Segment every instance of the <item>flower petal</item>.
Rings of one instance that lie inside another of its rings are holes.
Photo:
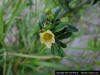
[[[51,44],[53,43],[47,42],[44,44],[49,48],[51,48]]]
[[[40,33],[40,42],[45,44],[48,48],[51,48],[52,43],[55,43],[55,38],[53,33],[49,30],[45,31],[47,32]],[[50,37],[51,35],[51,39]]]

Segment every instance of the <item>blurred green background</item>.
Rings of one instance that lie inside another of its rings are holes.
[[[99,0],[51,0],[0,0],[0,75],[48,75],[54,75],[55,70],[100,70],[100,4]],[[64,49],[66,56],[64,57],[56,56],[52,55],[50,49],[46,48],[46,46],[40,43],[39,32],[40,32],[39,23],[41,16],[45,11],[46,9],[50,9],[53,11],[60,6],[64,11],[69,13],[65,13],[61,19],[64,22],[68,22],[79,29],[78,33],[74,33],[69,39],[62,40],[67,44],[67,48]],[[73,8],[72,10],[69,8]],[[72,12],[67,12],[70,11]]]

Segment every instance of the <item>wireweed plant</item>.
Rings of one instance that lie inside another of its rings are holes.
[[[64,51],[65,47],[67,49],[73,50],[72,49],[82,50],[80,49],[87,50],[93,50],[94,53],[98,52],[99,49],[100,51],[100,41],[96,41],[98,40],[98,37],[96,37],[95,36],[94,41],[90,40],[88,42],[89,48],[80,48],[69,47],[68,44],[72,42],[75,38],[80,37],[81,33],[72,20],[75,15],[83,11],[84,9],[85,8],[96,5],[96,4],[100,5],[100,0],[3,0],[1,1],[0,2],[0,75],[53,75],[55,70],[93,70],[92,65],[87,65],[87,66],[83,68],[72,56],[68,56]],[[68,59],[72,61],[78,66],[76,68],[68,67],[64,65],[61,64],[62,59]],[[100,65],[100,61],[96,60],[95,59],[95,63],[99,65]],[[66,39],[67,39],[67,41],[63,41]]]
[[[45,43],[49,49],[50,48],[51,48],[51,52],[56,55],[56,54],[60,56],[64,56],[65,55],[62,49],[62,48],[66,48],[66,44],[62,43],[61,40],[71,37],[73,31],[74,32],[78,31],[78,29],[77,29],[71,25],[67,22],[64,22],[60,21],[60,19],[62,15],[61,13],[64,11],[60,9],[62,8],[58,8],[54,13],[52,12],[50,11],[52,10],[46,9],[46,13],[44,13],[39,24],[40,26],[40,37],[41,43]]]

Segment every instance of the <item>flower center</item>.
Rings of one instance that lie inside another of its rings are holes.
[[[52,38],[52,34],[48,33],[45,33],[43,37],[45,41],[50,41]]]

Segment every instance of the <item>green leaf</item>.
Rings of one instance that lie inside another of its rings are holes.
[[[54,31],[54,32],[58,32],[62,30],[66,27],[67,27],[67,24],[65,23],[59,23],[61,24],[57,25]]]
[[[57,53],[57,48],[59,48],[55,45],[57,44],[52,44],[51,49],[51,53],[54,55],[58,54]]]
[[[64,57],[65,55],[65,54],[62,48],[59,46],[58,53],[59,56]]]
[[[73,0],[58,0],[59,3],[62,8],[64,8],[68,13],[70,10],[70,8],[69,3]]]
[[[61,39],[60,40],[68,38],[72,35],[72,32],[66,32],[64,33],[63,33],[57,36],[57,39]]]
[[[41,30],[44,25],[44,22],[48,21],[47,20],[46,16],[47,15],[43,14],[39,23],[40,28]]]
[[[59,19],[62,17],[63,10],[60,8],[58,8],[55,13],[53,23],[54,23]]]
[[[66,55],[65,54],[63,50],[62,49],[59,44],[55,43],[53,45],[52,43],[51,52],[52,54],[57,55],[62,57]]]
[[[57,41],[62,48],[66,48],[67,47],[66,44],[62,43],[61,41]]]
[[[48,21],[52,21],[54,18],[54,14],[49,14],[47,17]]]
[[[68,27],[66,29],[67,32],[77,32],[79,30],[73,26],[68,24]]]

